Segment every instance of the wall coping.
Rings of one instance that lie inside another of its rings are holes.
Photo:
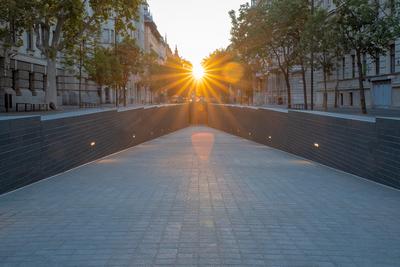
[[[342,119],[353,120],[367,122],[371,123],[375,123],[378,117],[374,117],[358,115],[346,114],[320,111],[298,110],[290,110],[283,108],[260,107],[250,106],[236,105],[232,104],[213,104],[215,105],[219,105],[232,107],[245,108],[253,109],[258,110],[267,110],[279,112],[284,113],[290,113],[294,112],[299,113],[305,113],[313,115],[330,117]]]
[[[175,106],[185,105],[183,104],[163,104],[161,105],[142,106],[128,107],[99,108],[89,109],[85,109],[73,111],[63,112],[53,114],[41,115],[23,115],[19,116],[9,115],[0,115],[0,121],[8,121],[20,119],[40,118],[41,121],[47,121],[61,119],[77,117],[95,114],[109,112],[125,112],[135,110],[150,109]]]

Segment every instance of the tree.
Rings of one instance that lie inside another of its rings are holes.
[[[56,108],[57,102],[56,73],[57,56],[69,48],[78,44],[82,35],[90,33],[98,33],[102,23],[115,16],[116,29],[122,34],[126,33],[128,29],[133,29],[138,7],[142,2],[142,0],[40,0],[22,1],[16,1],[13,9],[17,13],[22,13],[25,15],[20,17],[15,17],[15,21],[25,20],[27,30],[33,28],[36,36],[36,46],[42,53],[47,60],[48,80],[48,84],[46,94],[46,101]]]
[[[303,91],[304,107],[307,111],[308,107],[307,88],[307,70],[310,65],[312,60],[311,55],[314,47],[313,42],[315,35],[311,34],[307,34],[308,29],[314,25],[312,19],[314,12],[311,12],[310,0],[300,0],[291,3],[294,5],[292,11],[296,12],[297,19],[293,23],[294,32],[298,42],[298,46],[296,50],[297,56],[297,64],[299,64],[301,68],[301,73],[303,85]],[[313,98],[313,95],[310,96]],[[318,23],[318,21],[315,22]]]
[[[157,54],[153,53],[148,53],[143,55],[142,60],[142,68],[141,73],[142,79],[142,83],[144,86],[146,93],[146,99],[147,97],[147,90],[150,90],[151,96],[151,100],[152,98],[153,92],[159,90],[162,85],[162,81],[159,76],[162,71],[162,67],[160,63],[159,62]]]
[[[267,27],[268,23],[266,21],[268,16],[268,12],[270,7],[267,1],[261,1],[255,6],[251,6],[248,4],[241,5],[238,15],[235,11],[230,11],[230,15],[232,24],[231,35],[231,42],[230,49],[235,51],[236,54],[245,71],[244,76],[248,78],[245,85],[247,89],[252,86],[249,78],[254,77],[257,72],[265,73],[270,70],[273,56],[268,46],[268,37],[271,33],[271,27]],[[244,85],[242,81],[242,86]]]
[[[242,5],[237,16],[234,11],[230,13],[232,21],[232,44],[237,49],[248,59],[247,62],[257,62],[270,67],[276,64],[284,77],[287,89],[287,100],[288,108],[291,108],[291,89],[290,76],[293,66],[299,63],[299,58],[303,68],[303,79],[305,76],[305,69],[304,54],[301,50],[301,35],[304,29],[309,11],[309,6],[307,1],[303,0],[280,0],[264,1],[259,2],[256,6]]]
[[[0,73],[0,77],[4,75],[5,76],[10,63],[10,58],[12,55],[12,49],[23,45],[21,37],[23,32],[26,27],[26,20],[24,16],[23,10],[15,8],[18,6],[22,7],[26,4],[24,0],[0,0],[0,43],[2,50],[0,53],[4,58],[2,69],[4,70],[4,73]],[[0,81],[0,90],[2,85]]]
[[[117,55],[116,59],[118,60],[119,68],[120,71],[119,76],[116,80],[119,86],[123,91],[123,95],[124,107],[127,103],[126,94],[126,87],[129,79],[140,72],[142,67],[141,64],[141,53],[140,48],[136,45],[135,41],[129,38],[125,38],[124,41],[117,46],[117,52],[113,54]]]
[[[192,64],[188,61],[182,58],[176,52],[174,55],[168,56],[164,62],[160,62],[155,54],[148,54],[144,56],[144,69],[143,82],[150,90],[151,94],[163,94],[169,97],[187,97],[193,84],[193,79],[191,75],[191,70]]]
[[[360,104],[363,114],[367,113],[364,84],[366,74],[363,69],[362,56],[367,53],[373,57],[386,53],[389,42],[394,40],[400,36],[400,20],[398,15],[399,5],[399,1],[388,1],[393,3],[392,9],[396,12],[387,13],[390,7],[386,4],[381,4],[380,1],[358,0],[333,0],[337,7],[335,18],[335,24],[341,36],[341,41],[348,51],[354,51],[357,63],[358,71],[358,76],[360,96]]]
[[[343,51],[338,32],[335,25],[334,17],[330,16],[326,10],[318,7],[307,22],[303,36],[303,39],[306,40],[308,46],[312,45],[315,55],[316,67],[321,69],[323,74],[324,93],[323,102],[324,110],[327,110],[328,97],[327,88],[327,77],[332,74],[333,70],[338,67],[337,64],[339,56],[343,54]],[[337,92],[338,82],[335,91],[335,104],[337,101]]]
[[[218,91],[211,90],[212,96],[217,97],[217,100],[221,102],[229,102],[230,89],[237,88],[241,90],[241,97],[240,102],[243,103],[243,95],[250,99],[252,95],[252,91],[253,73],[255,72],[245,60],[239,56],[238,52],[231,47],[224,49],[218,49],[213,52],[203,60],[203,65],[206,71],[205,82],[209,84],[214,88],[218,88]]]
[[[303,86],[306,95],[305,70],[305,65],[304,58],[307,53],[307,51],[302,50],[301,43],[301,35],[304,29],[308,14],[309,14],[309,6],[307,1],[301,0],[272,0],[269,9],[266,26],[270,28],[270,35],[267,46],[271,51],[275,61],[278,65],[285,78],[287,90],[287,98],[288,108],[291,108],[291,91],[290,76],[293,66],[299,63],[302,66]]]
[[[88,56],[88,57],[85,61],[84,67],[89,76],[89,78],[95,82],[99,85],[100,93],[103,86],[110,86],[110,87],[114,84],[112,74],[112,66],[111,61],[115,56],[110,49],[99,46],[95,46],[92,54]]]

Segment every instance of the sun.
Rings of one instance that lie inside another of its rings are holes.
[[[196,64],[194,65],[193,65],[192,69],[192,73],[193,77],[197,80],[202,80],[205,75],[205,71],[203,66],[200,64]]]

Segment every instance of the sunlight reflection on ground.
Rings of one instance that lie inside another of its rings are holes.
[[[201,132],[199,133],[194,133],[191,138],[192,140],[192,144],[194,148],[195,152],[199,159],[204,160],[204,161],[208,160],[211,153],[213,149],[215,139],[214,134],[210,133]]]

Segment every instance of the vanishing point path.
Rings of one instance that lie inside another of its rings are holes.
[[[400,266],[400,192],[396,190],[245,140],[205,127],[191,127],[138,146],[16,191],[0,196],[0,266],[215,266],[302,266],[306,267],[351,266]]]

